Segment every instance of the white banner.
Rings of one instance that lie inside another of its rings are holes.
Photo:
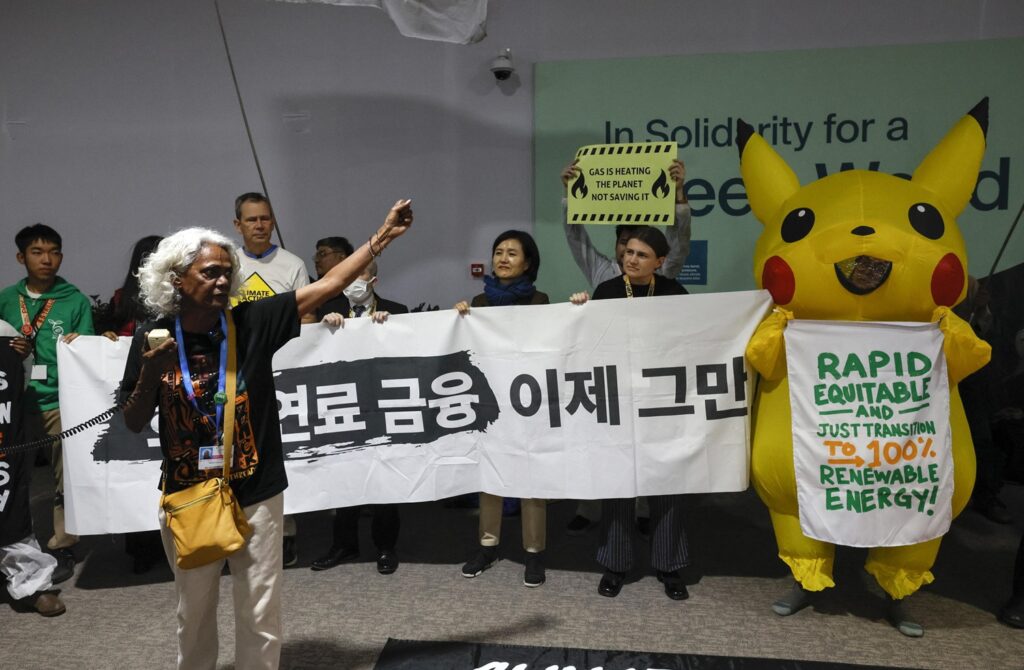
[[[944,535],[950,526],[953,476],[949,422],[949,394],[942,335],[936,324],[843,322],[794,320],[787,325],[785,337],[792,415],[794,456],[801,527],[806,536],[842,545],[867,547],[915,544]]]
[[[284,0],[293,3],[311,2],[343,6],[375,7],[386,12],[403,36],[461,44],[471,44],[481,41],[486,35],[487,0]]]
[[[275,356],[274,363],[289,486],[285,498],[286,513],[294,513],[369,503],[428,501],[480,490],[507,497],[601,499],[663,494],[745,490],[748,481],[750,376],[743,360],[746,342],[771,305],[767,292],[761,291],[534,306],[475,309],[463,319],[452,310],[391,316],[385,325],[354,318],[334,333],[322,325],[307,326]],[[155,431],[132,435],[119,417],[65,440],[66,519],[70,531],[81,535],[155,528],[160,450]],[[85,421],[112,405],[130,342],[83,337],[59,348],[61,411],[65,427]]]

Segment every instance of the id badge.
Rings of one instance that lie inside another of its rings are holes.
[[[219,445],[203,446],[199,447],[199,470],[223,469],[224,461],[223,447]]]
[[[33,381],[47,381],[47,365],[33,365],[31,371],[30,379]]]

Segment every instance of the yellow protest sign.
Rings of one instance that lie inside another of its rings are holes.
[[[675,184],[669,176],[669,169],[678,152],[675,142],[645,142],[643,143],[592,145],[582,147],[576,152],[578,175],[567,186],[568,219],[569,223],[632,224],[668,225],[674,220]]]

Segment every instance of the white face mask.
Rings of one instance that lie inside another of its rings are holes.
[[[372,286],[373,278],[369,281],[358,278],[345,288],[343,292],[350,302],[361,304],[367,301],[372,296]]]

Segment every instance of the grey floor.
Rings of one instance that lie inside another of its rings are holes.
[[[573,538],[562,532],[575,507],[568,501],[549,505],[548,583],[534,590],[523,587],[519,520],[505,519],[502,562],[476,579],[461,578],[459,568],[474,550],[476,520],[469,512],[432,503],[404,506],[399,552],[403,564],[393,576],[376,573],[368,519],[362,521],[364,561],[314,573],[307,567],[329,544],[330,517],[327,512],[298,515],[300,565],[285,571],[283,668],[371,668],[388,637],[818,660],[924,668],[1024,668],[1024,633],[999,624],[993,616],[1008,594],[1014,555],[1024,524],[1024,489],[1008,484],[1003,496],[1018,518],[1014,525],[1000,527],[969,511],[954,523],[935,567],[936,582],[908,601],[926,627],[925,638],[914,640],[901,636],[884,621],[882,593],[862,570],[864,551],[840,551],[837,562],[837,587],[819,598],[813,607],[785,619],[773,614],[768,605],[789,586],[788,574],[777,557],[766,512],[753,493],[689,497],[687,515],[694,565],[689,573],[691,599],[682,603],[668,600],[650,571],[639,571],[615,600],[597,595],[599,572],[592,559],[597,532]],[[120,536],[86,537],[79,546],[76,577],[62,586],[68,613],[53,620],[15,611],[6,600],[0,600],[0,668],[170,668],[175,661],[174,587],[166,564],[135,576]],[[221,579],[221,667],[231,667],[234,656],[230,576]],[[37,534],[44,539],[49,534],[48,493],[33,497]],[[36,491],[45,491],[46,468],[35,469]]]

